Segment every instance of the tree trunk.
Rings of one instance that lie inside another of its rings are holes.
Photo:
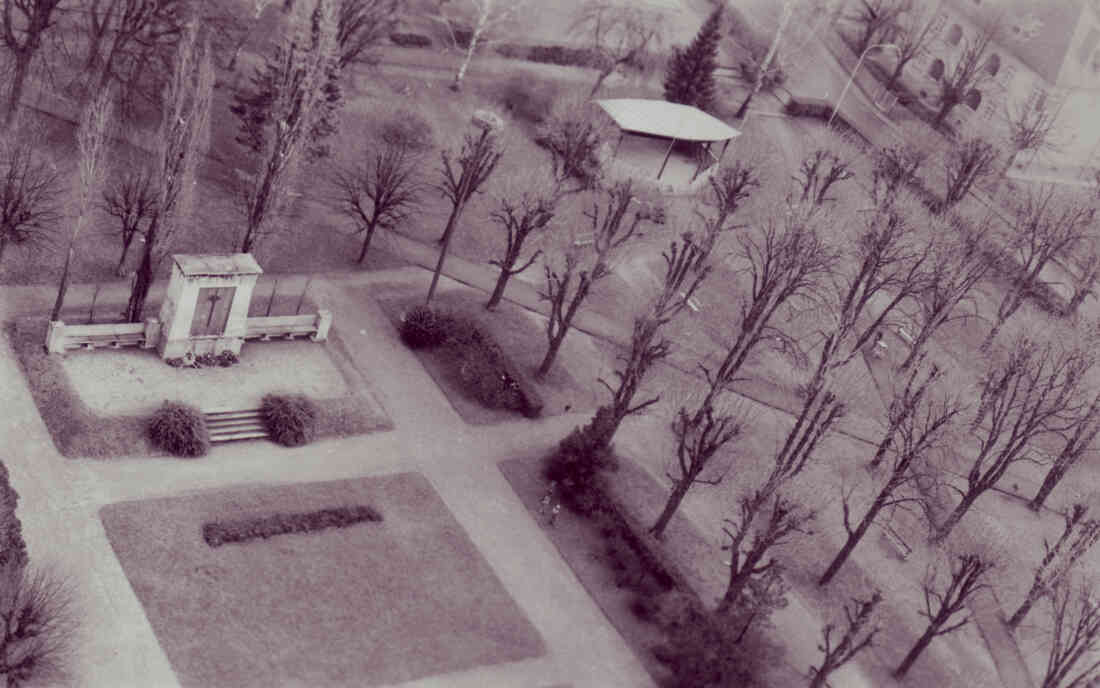
[[[1057,459],[1054,464],[1045,476],[1039,490],[1030,502],[1028,506],[1033,510],[1037,512],[1042,508],[1053,489],[1057,486],[1064,476],[1071,464]]]
[[[900,679],[904,676],[934,638],[935,632],[934,626],[930,625],[893,673],[894,678]]]
[[[10,88],[5,121],[5,126],[10,126],[15,118],[20,102],[33,53],[23,52],[17,52],[15,56],[14,70]]]
[[[1010,628],[1015,629],[1029,612],[1034,604],[1042,595],[1043,590],[1040,586],[1033,584],[1023,602],[1006,623]]]
[[[8,238],[6,233],[0,231],[0,265],[2,262],[3,256],[8,242]]]
[[[656,538],[661,539],[667,526],[678,509],[683,499],[689,490],[692,482],[687,476],[678,481],[671,492],[661,513],[658,519],[650,529],[650,531]]]
[[[948,115],[953,108],[955,104],[949,100],[945,100],[941,103],[940,107],[935,116],[932,124],[933,128],[939,128],[946,119]]]
[[[50,317],[51,322],[59,320],[60,314],[69,285],[70,277],[70,270],[75,252],[75,247],[70,243],[66,255],[55,301]]]
[[[363,244],[357,262],[361,265],[364,261],[367,255],[373,235],[375,231],[377,223],[377,220],[372,219],[367,228]]]
[[[142,322],[144,307],[147,296],[153,280],[153,251],[160,218],[154,216],[146,233],[146,239],[141,262],[137,271],[135,280],[127,308],[127,321],[132,322]]]
[[[459,215],[462,209],[462,204],[457,204],[453,208],[444,232],[440,240],[440,255],[433,276],[426,299],[426,304],[430,302],[434,295],[443,266],[448,247]]]
[[[953,529],[968,511],[976,499],[978,495],[971,490],[962,499],[955,509],[941,525],[937,529],[930,540],[934,543],[941,543],[947,538]]]
[[[599,90],[607,77],[612,73],[613,69],[611,70],[601,71],[596,80],[589,94],[589,99],[593,98]]]
[[[129,236],[124,236],[123,241],[123,248],[116,269],[116,273],[121,275],[129,249],[134,237],[134,233],[130,233]]]
[[[914,364],[930,338],[932,328],[928,327],[923,327],[917,335],[904,362],[899,366],[899,370],[906,371]]]
[[[737,119],[742,120],[746,115],[749,105],[755,94],[755,90],[751,90],[740,105],[734,116]]]
[[[483,28],[479,26],[473,33],[464,58],[450,88],[455,91],[460,91],[465,75],[474,53]]]
[[[493,291],[485,306],[486,310],[494,310],[499,304],[502,299],[507,284],[511,276],[510,268],[510,264],[506,265],[502,265]]]
[[[988,353],[996,337],[1004,323],[1003,319],[998,318],[998,320],[985,338],[980,346],[979,350],[984,353]]]
[[[540,379],[544,378],[551,368],[562,343],[568,330],[568,323],[563,323],[561,330],[552,338],[543,359],[536,372],[536,377]]]
[[[889,488],[884,488],[855,530],[849,534],[847,540],[817,582],[820,587],[828,584],[846,561],[867,531],[877,515],[883,507],[889,495]]]
[[[896,64],[892,72],[885,85],[886,90],[888,91],[892,90],[895,85],[900,78],[906,64],[907,64],[908,60],[899,60]]]

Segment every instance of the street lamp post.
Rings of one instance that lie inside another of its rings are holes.
[[[892,48],[900,53],[900,49],[895,45],[891,43],[881,43],[872,45],[865,49],[858,59],[856,64],[839,97],[827,122],[827,127],[831,125],[846,94],[851,86],[864,59],[871,50],[880,49]]]

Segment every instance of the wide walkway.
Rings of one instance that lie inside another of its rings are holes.
[[[7,381],[0,394],[6,412],[0,423],[0,434],[9,440],[4,459],[22,499],[19,510],[33,563],[51,566],[72,579],[83,629],[75,657],[76,686],[176,686],[176,679],[108,543],[96,511],[104,504],[251,482],[301,482],[413,470],[426,474],[546,642],[549,652],[542,658],[424,679],[410,686],[516,686],[635,687],[652,685],[648,675],[529,516],[496,467],[502,459],[544,451],[585,418],[570,416],[471,429],[460,419],[412,354],[400,343],[387,319],[370,297],[373,283],[413,280],[421,287],[425,273],[405,270],[329,282],[314,281],[319,296],[338,313],[342,337],[396,425],[392,432],[322,442],[292,450],[261,442],[219,446],[199,462],[158,459],[99,461],[65,459],[56,453],[11,355],[0,356],[0,379]],[[0,319],[41,306],[49,289],[3,289]]]

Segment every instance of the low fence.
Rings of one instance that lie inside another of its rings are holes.
[[[276,337],[293,338],[297,336],[309,336],[312,341],[325,341],[332,323],[332,313],[327,310],[321,310],[314,314],[289,315],[285,316],[264,316],[250,317],[246,319],[246,330],[244,340],[254,339],[267,340]]]
[[[135,346],[143,348],[151,348],[156,345],[160,331],[160,324],[158,318],[149,318],[143,323],[116,323],[69,325],[61,321],[51,321],[48,326],[46,346],[48,353],[63,353],[67,350],[81,348],[91,349],[99,347],[119,348],[125,346]]]

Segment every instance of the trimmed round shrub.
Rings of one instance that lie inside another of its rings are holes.
[[[378,138],[385,143],[389,145],[402,148],[413,153],[422,153],[434,147],[434,134],[431,124],[421,115],[411,110],[401,108],[395,110],[375,125]]]
[[[389,38],[392,43],[402,47],[408,47],[423,48],[432,46],[432,41],[430,37],[425,35],[413,33],[404,33],[396,32],[390,34]]]
[[[263,397],[260,409],[261,419],[271,439],[281,445],[290,447],[303,445],[313,440],[316,435],[316,429],[318,412],[315,404],[305,395],[278,395],[268,394]]]
[[[448,331],[453,324],[451,319],[427,306],[421,305],[413,308],[405,313],[401,328],[401,337],[405,344],[411,348],[428,348],[438,346],[444,342],[448,335]]]
[[[149,438],[155,447],[181,457],[199,457],[205,455],[210,447],[210,439],[205,416],[199,409],[189,405],[167,401],[152,415],[147,427]]]
[[[558,89],[547,84],[531,78],[524,74],[515,74],[496,88],[496,101],[516,119],[533,124],[538,124],[544,121],[552,111],[558,96]]]

